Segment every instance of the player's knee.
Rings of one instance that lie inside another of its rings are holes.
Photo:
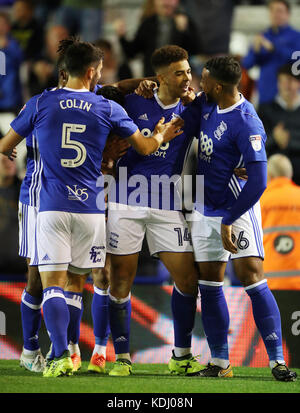
[[[264,279],[264,274],[262,262],[260,259],[250,260],[245,260],[245,261],[240,263],[242,264],[235,267],[237,277],[241,282],[244,287],[254,284]]]
[[[110,274],[110,270],[106,267],[102,268],[98,268],[94,270],[93,269],[92,275],[93,273],[93,281],[95,286],[101,289],[106,290],[109,286]]]
[[[184,274],[184,276],[177,277],[174,280],[177,287],[182,293],[192,295],[197,295],[198,289],[198,282],[197,277],[193,274]]]
[[[38,269],[38,267],[34,267],[32,266],[28,268],[27,281],[26,289],[27,293],[33,296],[37,297],[41,295],[42,295],[43,291],[42,283]]]

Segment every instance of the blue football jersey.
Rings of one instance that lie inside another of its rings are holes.
[[[199,140],[197,174],[204,175],[204,214],[210,216],[223,216],[224,211],[230,209],[235,202],[245,182],[234,175],[234,168],[245,166],[250,162],[267,161],[265,149],[266,134],[263,125],[252,104],[241,95],[241,100],[229,108],[221,110],[216,104],[207,103],[206,96],[203,92],[181,116],[191,129],[198,130],[197,136]],[[203,212],[203,205],[195,203],[196,209]],[[197,198],[202,199],[201,195]]]
[[[20,193],[19,200],[24,204],[29,205],[35,207],[39,207],[39,193],[41,185],[42,161],[39,153],[37,140],[35,132],[33,130],[26,138],[27,157],[26,160],[26,173],[21,185],[20,189]],[[37,100],[42,95],[38,94],[32,98],[32,104],[36,104]]]
[[[42,162],[39,152],[38,147],[36,136],[33,131],[26,139],[27,156],[26,159],[26,173],[21,185],[20,190],[20,195],[19,200],[24,204],[29,205],[35,207],[39,207],[39,195],[41,184]],[[95,94],[103,85],[96,84],[94,90]],[[33,97],[32,99],[35,100],[39,99],[40,94]],[[54,90],[57,88],[52,88],[50,89]]]
[[[105,206],[103,201],[97,200],[97,195],[104,196],[103,187],[97,187],[97,181],[101,173],[101,167],[102,153],[108,136],[111,131],[123,138],[130,137],[138,128],[120,105],[95,94],[85,89],[79,90],[65,88],[53,90],[46,90],[37,99],[31,98],[16,119],[11,123],[11,127],[19,134],[25,137],[34,132],[37,139],[40,153],[43,164],[39,211],[63,211],[81,213],[95,213],[104,212],[104,207],[100,211],[98,205]]]
[[[34,130],[30,135],[26,137],[27,156],[26,163],[26,173],[21,185],[20,190],[19,200],[24,204],[29,205],[35,207],[39,207],[39,195],[41,187],[41,177],[43,165],[41,158],[39,153],[37,140]]]
[[[175,178],[180,175],[182,171],[186,155],[190,142],[183,133],[167,143],[163,143],[155,152],[147,156],[143,156],[137,153],[133,148],[129,148],[126,154],[119,160],[118,165],[119,190],[117,192],[117,202],[125,204],[132,205],[147,206],[160,209],[177,209],[174,203],[174,184],[179,180]],[[163,116],[168,123],[172,118],[180,116],[184,108],[181,102],[165,106],[160,100],[156,92],[151,99],[144,98],[135,94],[127,95],[125,99],[125,108],[128,114],[138,126],[142,134],[146,137],[150,137],[153,133],[157,123]],[[170,185],[158,184],[158,179],[162,176],[166,177],[166,183],[170,177],[174,177],[174,181],[170,181]],[[120,174],[121,168],[127,168],[126,176]],[[139,195],[146,189],[145,198]],[[126,186],[127,190],[126,193],[122,192]]]

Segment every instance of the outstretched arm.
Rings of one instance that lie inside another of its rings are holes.
[[[142,155],[146,156],[156,151],[160,146],[163,143],[170,141],[183,132],[183,131],[179,129],[183,126],[183,120],[179,118],[176,118],[167,123],[164,123],[164,118],[162,118],[157,124],[155,128],[154,133],[151,137],[144,137],[138,129],[132,136],[128,137],[128,142],[133,146],[136,151]]]
[[[157,82],[157,78],[155,77],[150,77],[148,78],[141,78],[125,79],[111,84],[111,86],[117,87],[121,92],[124,95],[132,93],[137,89],[139,85],[142,81],[147,80],[153,82]]]

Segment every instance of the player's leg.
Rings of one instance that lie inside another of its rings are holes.
[[[19,255],[25,257],[27,262],[27,282],[22,295],[20,310],[21,314],[23,337],[23,348],[20,359],[20,366],[35,372],[42,372],[45,366],[45,361],[40,349],[38,337],[42,319],[41,310],[43,294],[40,276],[37,266],[30,266],[30,257],[34,256],[35,250],[35,238],[36,212],[36,208],[20,203],[19,204]]]
[[[67,283],[65,288],[65,292],[70,312],[70,321],[68,331],[69,348],[74,366],[76,365],[77,369],[81,367],[81,361],[78,343],[80,334],[80,326],[83,309],[82,300],[82,294],[87,277],[91,272],[91,268],[103,268],[106,256],[106,243],[105,220],[104,214],[72,214],[71,234],[72,258],[68,268]]]
[[[129,339],[130,341],[131,297],[130,293],[137,269],[139,252],[141,251],[143,241],[145,233],[145,220],[149,211],[143,209],[128,207],[124,210],[118,210],[118,204],[109,205],[107,227],[107,252],[111,254],[111,266],[109,296],[109,318],[111,333],[117,361],[109,374],[117,376],[127,375],[131,374],[132,369],[131,364]]]
[[[27,279],[27,283],[22,295],[20,308],[21,314],[23,337],[23,348],[20,360],[20,366],[34,372],[40,372],[44,370],[45,364],[44,358],[40,350],[39,337],[39,333],[42,317],[41,312],[43,293],[38,266],[29,266],[30,259],[27,259],[28,266]]]
[[[191,223],[191,232],[195,258],[199,271],[199,285],[201,304],[201,314],[203,326],[211,354],[211,359],[206,369],[202,370],[198,375],[217,377],[232,377],[233,373],[229,361],[228,338],[227,340],[229,325],[229,313],[227,304],[223,289],[225,267],[229,256],[228,252],[224,251],[221,239],[219,235],[220,229],[221,218],[215,217],[206,217],[195,211],[194,219]]]
[[[64,293],[64,289],[67,278],[67,269],[68,265],[61,265],[46,265],[42,267],[39,267],[40,271],[43,288],[43,311],[45,324],[53,346],[53,354],[54,358],[47,368],[43,372],[43,377],[56,377],[62,375],[70,375],[73,371],[73,365],[68,348],[68,335],[67,335],[70,316],[68,307]]]
[[[247,293],[251,300],[254,319],[265,345],[269,358],[269,364],[273,375],[277,380],[284,381],[294,381],[297,377],[296,373],[289,370],[286,365],[284,359],[282,343],[281,320],[280,312],[274,296],[268,286],[267,281],[264,277],[263,266],[263,260],[259,257],[245,257],[233,260],[235,271],[239,280],[241,281]]]
[[[80,328],[81,320],[83,312],[83,307],[82,294],[83,290],[88,274],[78,274],[71,272],[69,267],[67,274],[67,280],[66,284],[64,288],[64,292],[69,311],[70,317],[68,328],[68,349],[69,349],[74,368],[73,371],[78,371],[81,367],[81,355],[79,345],[80,332]]]
[[[195,320],[197,295],[198,291],[197,286],[198,274],[195,266],[193,252],[180,253],[162,252],[158,255],[171,275],[174,282],[171,301],[171,305],[173,318],[174,334],[174,347],[172,357],[169,363],[169,369],[172,374],[185,375],[192,375],[200,370],[200,365],[192,355],[192,334]]]
[[[95,344],[90,362],[88,368],[89,371],[100,373],[105,373],[106,352],[106,348],[110,332],[108,308],[108,291],[110,276],[110,254],[106,254],[105,266],[102,268],[93,269],[92,272],[94,291],[92,302],[92,316],[95,340]]]
[[[226,262],[198,262],[199,274],[199,288],[201,300],[201,314],[203,327],[211,353],[211,359],[206,369],[201,371],[200,375],[211,377],[232,377],[233,375],[229,360],[228,335],[230,317],[226,300],[223,288]]]
[[[71,236],[71,226],[72,218],[70,213],[59,211],[47,211],[38,213],[37,222],[37,251],[39,270],[43,288],[43,311],[45,324],[52,344],[52,354],[43,373],[44,377],[55,377],[58,375],[70,374],[73,370],[73,366],[68,349],[68,343],[67,334],[70,316],[64,293],[64,288],[66,284],[68,267],[72,257],[71,250],[72,241]]]
[[[116,362],[114,367],[109,374],[114,376],[127,375],[131,374],[130,341],[131,302],[131,289],[137,270],[139,253],[121,256],[111,254],[111,270],[109,296],[109,319],[112,338],[116,356]]]
[[[193,254],[188,226],[182,214],[177,211],[167,211],[151,210],[151,215],[147,223],[147,228],[146,233],[150,254],[154,256],[158,255],[171,275],[174,285],[171,302],[174,330],[174,347],[169,365],[169,369],[172,374],[186,375],[195,373],[200,370],[200,364],[192,357],[192,331],[194,327],[196,308],[196,303],[198,291],[197,286],[198,276]]]

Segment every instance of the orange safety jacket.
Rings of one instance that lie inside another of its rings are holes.
[[[293,183],[293,181],[285,177],[279,177],[270,181],[265,192],[261,198],[262,224],[264,236],[263,240],[265,252],[264,269],[268,284],[271,289],[300,289],[300,186]]]

